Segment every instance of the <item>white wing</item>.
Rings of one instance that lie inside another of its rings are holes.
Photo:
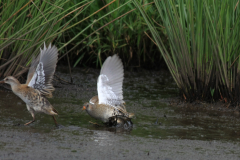
[[[51,43],[47,49],[45,44],[44,42],[44,46],[43,51],[40,47],[40,55],[34,60],[33,61],[29,70],[28,77],[26,84],[30,87],[34,88],[40,91],[42,95],[48,96],[51,97],[52,95],[52,91],[54,91],[54,87],[52,85],[52,79],[55,71],[58,55],[58,51],[56,47],[54,46],[51,47]]]
[[[114,107],[121,107],[124,102],[123,99],[122,87],[124,76],[123,65],[120,59],[117,55],[115,55],[111,57],[108,57],[105,61],[103,65],[99,76],[98,79],[97,87],[98,91],[99,104],[106,104],[110,105]]]

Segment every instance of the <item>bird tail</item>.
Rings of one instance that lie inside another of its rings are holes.
[[[134,113],[129,113],[129,118],[133,118],[135,115]]]
[[[50,115],[58,115],[58,111],[54,108],[52,106],[51,112],[50,110]]]

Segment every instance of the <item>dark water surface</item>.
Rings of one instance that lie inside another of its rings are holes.
[[[59,129],[55,127],[51,116],[43,114],[36,114],[36,122],[28,126],[23,126],[23,124],[33,119],[26,109],[25,103],[11,92],[4,91],[0,91],[0,129],[8,134],[9,131],[11,134],[16,133],[20,135],[26,133],[41,136],[46,134],[48,137],[52,137],[60,143],[65,142],[64,137],[66,136],[72,139],[68,141],[80,140],[78,137],[85,137],[90,139],[94,142],[97,142],[99,146],[104,146],[114,144],[116,140],[109,137],[116,135],[123,143],[129,139],[134,138],[143,140],[145,145],[145,141],[184,140],[178,144],[181,149],[181,144],[188,143],[189,140],[197,140],[210,141],[217,140],[234,143],[239,141],[240,135],[240,121],[239,116],[230,112],[224,113],[215,110],[209,111],[199,109],[183,109],[176,105],[169,105],[173,99],[178,99],[178,89],[170,74],[164,71],[158,72],[156,71],[152,72],[143,70],[136,72],[126,71],[123,87],[124,98],[127,107],[127,111],[135,113],[135,117],[132,121],[134,124],[132,131],[125,131],[121,129],[103,127],[99,127],[88,122],[90,121],[102,124],[89,116],[86,112],[82,112],[83,103],[87,102],[92,97],[97,94],[97,78],[99,74],[99,70],[91,69],[75,69],[73,72],[74,85],[62,84],[55,81],[56,89],[54,93],[54,98],[48,100],[58,110],[59,114],[57,118],[58,123],[62,125]],[[55,73],[66,81],[70,80],[67,69],[62,68]],[[71,152],[78,152],[77,149],[72,150],[70,146],[65,145],[60,147],[62,149],[71,150]],[[7,142],[0,142],[0,149],[6,149]],[[203,150],[202,145],[195,147],[195,150]],[[142,149],[145,154],[149,153],[149,148]],[[234,154],[238,150],[232,149],[230,154]],[[40,138],[43,143],[49,139]],[[181,156],[176,159],[185,159]],[[212,107],[210,104],[206,107]],[[22,124],[17,126],[14,124]]]

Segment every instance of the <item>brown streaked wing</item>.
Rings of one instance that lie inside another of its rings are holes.
[[[53,77],[56,67],[57,60],[58,56],[58,51],[56,47],[55,46],[51,46],[51,44],[50,44],[47,49],[45,44],[44,42],[44,46],[43,50],[41,49],[40,48],[40,53],[36,60],[35,59],[30,68],[27,81],[27,85],[40,91],[42,95],[44,95],[50,97],[52,96],[52,92],[54,91],[54,87],[52,85],[52,81]]]

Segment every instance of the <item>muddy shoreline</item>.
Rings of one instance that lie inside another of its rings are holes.
[[[123,87],[124,97],[129,112],[135,113],[136,117],[132,120],[134,124],[132,131],[126,131],[114,128],[98,127],[89,123],[89,121],[100,123],[91,118],[87,113],[81,111],[83,103],[88,101],[91,97],[97,94],[96,87],[96,83],[99,72],[97,69],[83,69],[75,68],[73,72],[74,85],[64,84],[54,81],[56,88],[53,99],[48,99],[54,107],[58,110],[59,114],[57,121],[61,124],[60,128],[56,128],[50,116],[42,114],[36,116],[36,122],[29,126],[13,126],[17,123],[23,124],[31,119],[31,115],[27,112],[25,104],[11,92],[7,91],[0,91],[0,159],[110,159],[164,159],[168,160],[173,159],[239,159],[240,155],[239,149],[240,131],[240,123],[238,109],[231,108],[227,109],[223,103],[219,102],[214,104],[196,103],[192,104],[188,103],[179,103],[178,96],[178,90],[174,82],[168,72],[162,71],[148,71],[134,72],[126,71]],[[63,68],[58,68],[57,75],[66,81],[70,81],[67,69]]]
[[[164,160],[171,159],[239,159],[240,154],[239,151],[239,144],[235,143],[216,141],[183,140],[176,140],[170,139],[166,140],[136,137],[125,134],[119,134],[111,132],[90,130],[72,126],[67,131],[64,129],[58,129],[54,130],[50,133],[36,133],[20,131],[16,132],[16,129],[6,129],[0,133],[1,144],[0,159],[166,159]]]

